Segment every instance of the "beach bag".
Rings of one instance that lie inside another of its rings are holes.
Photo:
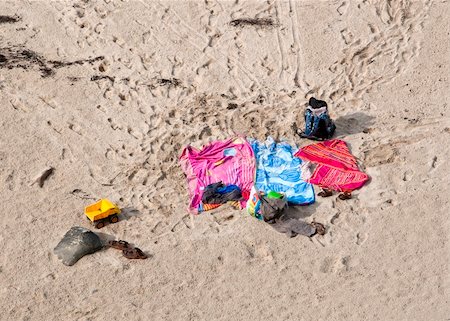
[[[264,220],[265,222],[272,223],[283,215],[284,210],[287,208],[287,199],[283,193],[279,193],[274,191],[270,191],[267,193],[261,192],[263,191],[258,191],[253,187],[250,194],[250,198],[247,204],[247,210],[250,215],[255,217],[260,220]]]
[[[335,131],[336,127],[334,123],[330,117],[328,113],[327,104],[325,101],[315,99],[314,97],[311,97],[309,101],[309,105],[305,111],[305,131],[299,135],[303,138],[307,138],[317,140],[323,140],[330,139],[333,135]]]

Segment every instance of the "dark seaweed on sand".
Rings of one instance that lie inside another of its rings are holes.
[[[276,26],[272,18],[241,18],[239,19],[235,19],[230,22],[230,26],[231,25],[235,27],[253,26],[262,27],[272,27]]]
[[[112,82],[113,84],[115,80],[113,77],[106,75],[95,75],[93,76],[92,76],[90,80],[93,81],[97,81],[106,79]]]
[[[176,87],[181,85],[181,83],[179,79],[173,78],[169,79],[161,78],[162,79],[157,79],[157,83],[162,86],[172,86]]]
[[[74,65],[92,64],[97,61],[105,59],[102,55],[94,58],[71,61],[66,61],[48,60],[34,51],[20,47],[5,47],[0,49],[0,68],[13,69],[18,68],[28,70],[36,67],[40,70],[42,77],[47,77],[51,76],[55,73],[55,69],[57,69]]]
[[[20,21],[21,19],[20,17],[16,16],[12,16],[0,15],[0,24],[12,23],[16,23]]]

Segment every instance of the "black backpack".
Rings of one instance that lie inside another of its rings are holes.
[[[330,117],[328,113],[327,104],[325,101],[315,99],[314,97],[311,97],[309,101],[309,105],[305,111],[305,131],[299,134],[303,138],[307,138],[317,140],[323,140],[330,139],[333,135],[335,131],[336,127],[334,123]]]

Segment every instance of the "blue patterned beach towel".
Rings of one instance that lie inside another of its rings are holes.
[[[273,191],[280,192],[286,195],[288,203],[296,205],[304,205],[314,203],[315,197],[313,187],[310,183],[305,182],[301,177],[301,168],[302,160],[294,156],[298,149],[285,142],[276,143],[272,137],[268,137],[264,143],[254,140],[249,141],[256,157],[256,173],[255,186],[257,190],[265,192]]]

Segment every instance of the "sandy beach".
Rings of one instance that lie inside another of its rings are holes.
[[[450,94],[450,3],[446,0],[389,0],[192,1],[100,0],[48,1],[0,1],[0,197],[2,208],[0,227],[0,320],[356,320],[411,320],[450,321],[450,242],[449,196]],[[362,170],[372,179],[348,200],[317,197],[314,204],[298,208],[298,218],[325,224],[326,235],[287,237],[260,220],[227,206],[191,217],[187,211],[189,199],[186,179],[177,159],[188,143],[198,148],[212,141],[243,135],[263,141],[269,136],[301,146],[313,143],[296,135],[291,125],[304,126],[304,111],[311,96],[326,100],[337,127],[335,137],[347,141]],[[83,208],[101,198],[108,198],[122,207],[121,221],[97,230],[103,239],[121,239],[133,243],[150,256],[147,260],[128,260],[110,248],[85,256],[73,266],[65,266],[52,251],[72,225],[96,230],[84,217]],[[238,23],[237,19],[260,19],[264,24]],[[45,180],[39,181],[45,170],[51,170]]]

